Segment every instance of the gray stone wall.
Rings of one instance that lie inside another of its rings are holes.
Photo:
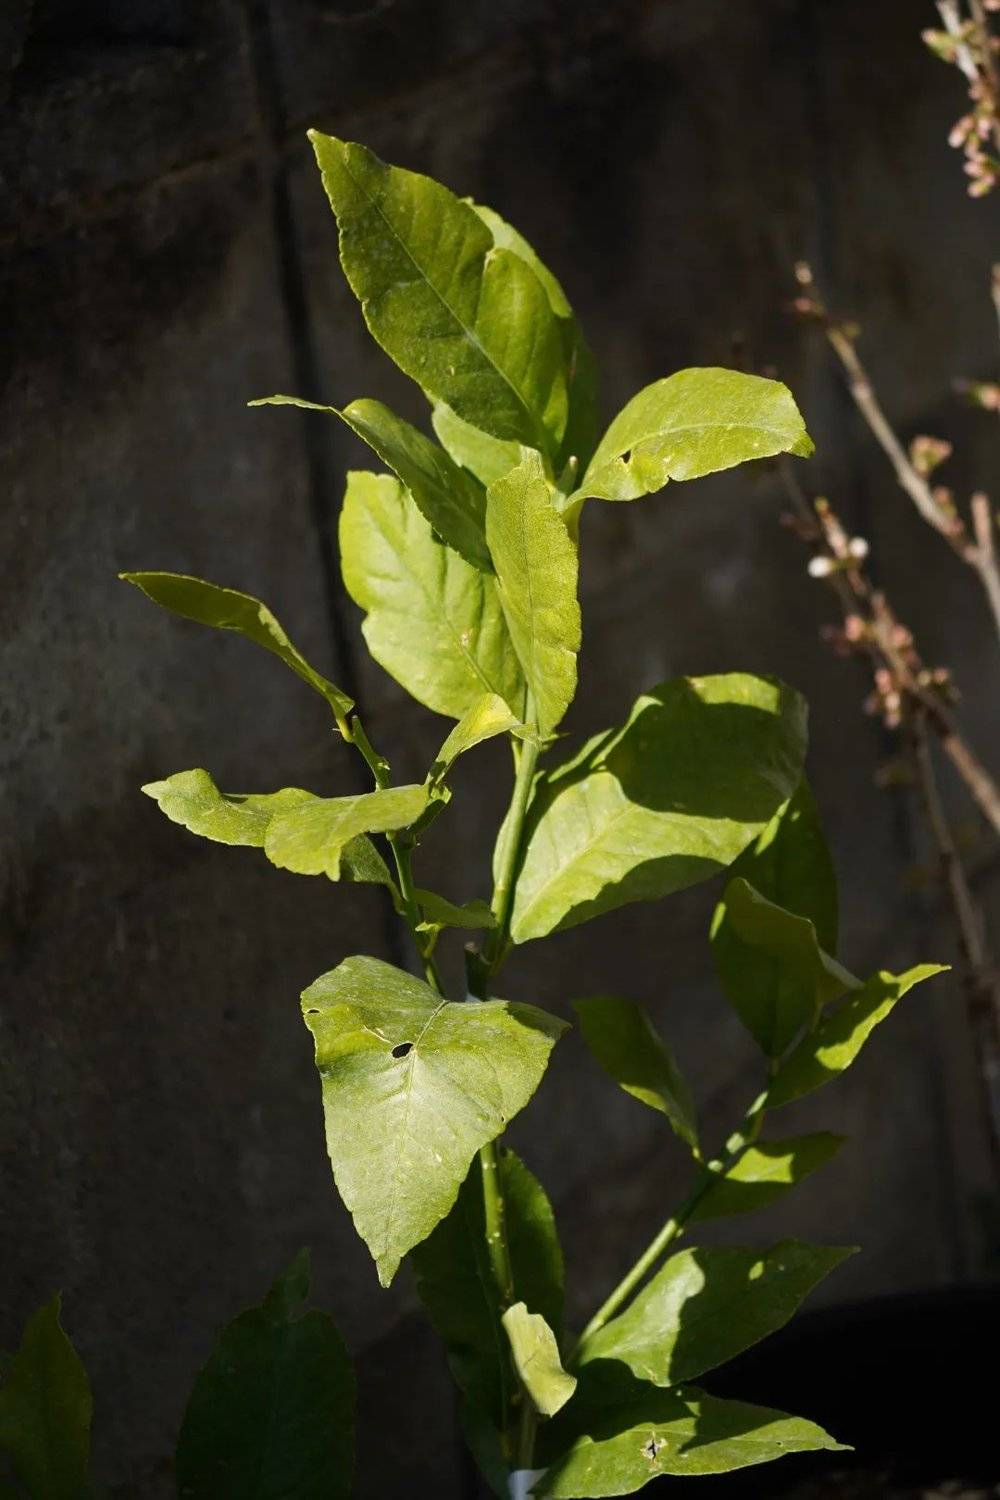
[[[280,874],[250,852],[202,844],[166,822],[138,791],[141,781],[203,763],[227,786],[303,784],[332,793],[359,784],[317,701],[260,652],[173,622],[115,581],[122,567],[176,567],[256,592],[271,603],[309,657],[339,681],[356,680],[372,735],[403,776],[422,775],[443,728],[366,661],[332,548],[344,469],[369,462],[348,433],[291,411],[246,411],[245,399],[280,389],[334,402],[375,394],[416,416],[420,401],[368,339],[337,265],[334,232],[303,133],[308,124],[338,131],[496,206],[521,227],[561,275],[604,365],[608,413],[641,384],[686,363],[730,363],[734,338],[792,385],[818,444],[804,477],[871,540],[878,573],[933,660],[954,664],[970,735],[988,758],[998,742],[997,660],[984,608],[960,564],[919,524],[852,411],[826,354],[784,315],[793,259],[809,254],[840,305],[859,315],[871,366],[900,428],[955,437],[958,487],[997,484],[994,426],[948,394],[951,375],[992,376],[997,343],[986,283],[998,233],[996,202],[971,203],[944,134],[962,104],[960,80],[926,55],[915,34],[934,14],[909,0],[776,0],[570,4],[563,0],[101,0],[14,0],[0,20],[0,238],[4,351],[0,871],[3,878],[3,1345],[55,1286],[95,1384],[98,1463],[131,1494],[157,1495],[187,1389],[221,1322],[252,1301],[301,1244],[313,1247],[317,1299],[335,1313],[357,1357],[362,1387],[358,1495],[465,1494],[443,1361],[417,1318],[408,1275],[384,1294],[332,1188],[299,989],[350,951],[402,955],[377,895]],[[874,786],[888,742],[860,712],[864,675],[818,641],[831,609],[786,530],[774,479],[740,473],[586,515],[583,584],[586,638],[574,731],[614,721],[643,686],[675,672],[745,668],[782,674],[812,699],[811,770],[843,882],[844,958],[855,969],[952,956],[953,940],[934,888],[911,878],[927,856],[906,798]],[[799,1106],[796,1117],[855,1137],[835,1164],[747,1234],[797,1233],[865,1246],[826,1294],[843,1299],[983,1274],[985,1151],[960,985],[942,980],[904,1006],[841,1086]],[[714,892],[701,888],[654,909],[632,908],[513,957],[506,992],[560,1009],[577,993],[617,988],[644,1000],[670,1036],[717,1134],[753,1089],[754,1051],[714,988],[705,938]],[[571,1039],[514,1135],[551,1190],[567,1237],[573,1314],[583,1313],[682,1191],[682,1162],[650,1117],[603,1082]],[[488,844],[507,790],[504,755],[489,746],[459,768],[455,805],[422,855],[428,883],[485,892]],[[996,911],[998,868],[976,852],[978,895]]]

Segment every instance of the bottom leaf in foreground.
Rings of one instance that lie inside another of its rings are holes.
[[[611,1409],[596,1409],[580,1434],[535,1487],[535,1494],[559,1500],[631,1494],[660,1475],[693,1476],[725,1473],[799,1452],[844,1448],[813,1422],[764,1407],[714,1398],[694,1388],[674,1391],[648,1388],[625,1405]],[[571,1403],[564,1416],[573,1419],[576,1403]]]
[[[228,1325],[195,1384],[182,1425],[176,1456],[177,1487],[181,1500],[338,1500],[350,1495],[353,1460],[354,1380],[345,1346],[329,1315],[318,1311],[301,1312],[309,1284],[308,1262],[304,1252],[275,1284],[261,1307],[245,1312]]]

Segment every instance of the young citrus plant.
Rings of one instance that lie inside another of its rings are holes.
[[[305,661],[267,606],[240,591],[160,571],[123,575],[156,602],[193,621],[239,632],[276,655],[327,702],[344,744],[363,755],[373,782],[367,793],[324,798],[297,786],[237,795],[220,790],[206,769],[185,770],[144,788],[169,818],[209,840],[256,847],[282,871],[384,885],[412,936],[422,978],[370,956],[350,956],[308,986],[301,1005],[315,1044],[334,1180],[386,1286],[409,1256],[426,1309],[447,1348],[475,1457],[497,1494],[575,1497],[629,1494],[657,1476],[721,1473],[795,1452],[840,1446],[811,1420],[712,1396],[697,1384],[715,1368],[786,1322],[813,1287],[851,1252],[790,1241],[758,1249],[675,1247],[701,1221],[765,1206],[831,1157],[841,1141],[831,1134],[781,1135],[780,1108],[839,1075],[900,998],[937,968],[857,978],[837,961],[835,879],[803,771],[807,712],[799,693],[775,680],[743,673],[677,678],[649,686],[621,722],[568,749],[557,732],[576,690],[581,633],[577,556],[588,503],[623,503],[749,460],[813,449],[791,394],[778,382],[716,368],[682,370],[641,389],[600,434],[594,362],[562,287],[517,231],[495,214],[423,176],[384,164],[363,147],[313,132],[311,139],[339,230],[340,259],[373,338],[428,397],[433,439],[372,398],[329,409],[371,448],[384,469],[350,473],[339,527],[343,575],[372,657],[422,704],[454,722],[423,782],[397,785],[350,696]],[[730,870],[709,934],[721,985],[762,1051],[761,1089],[720,1152],[703,1147],[692,1095],[667,1047],[637,1003],[608,994],[580,1001],[574,1011],[588,1049],[616,1083],[660,1114],[690,1152],[693,1173],[682,1203],[579,1335],[563,1326],[562,1255],[544,1189],[500,1138],[539,1086],[566,1020],[493,992],[508,951],[640,900],[656,900]],[[492,736],[508,738],[514,759],[512,800],[496,839],[492,900],[471,891],[433,892],[417,884],[413,856],[449,803],[452,765]],[[445,995],[436,962],[437,943],[449,928],[467,933],[468,995]],[[302,1413],[286,1403],[267,1425],[254,1417],[255,1443],[276,1442]],[[257,1494],[306,1497],[316,1492],[301,1465]]]

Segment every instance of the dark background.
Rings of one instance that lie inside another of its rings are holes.
[[[271,604],[308,657],[340,683],[357,677],[367,725],[401,777],[421,776],[446,728],[362,658],[356,609],[341,594],[332,540],[345,467],[370,461],[344,428],[291,411],[246,411],[246,399],[279,390],[337,402],[374,394],[416,414],[420,402],[368,338],[337,266],[335,234],[304,133],[311,124],[346,135],[496,207],[525,232],[562,278],[604,367],[607,414],[643,383],[686,364],[731,363],[734,338],[792,385],[818,446],[802,480],[829,495],[872,545],[876,570],[931,660],[954,665],[970,737],[989,760],[1000,720],[994,639],[973,579],[916,517],[850,406],[826,350],[786,316],[794,258],[808,254],[834,300],[865,325],[863,349],[898,427],[953,437],[958,491],[996,484],[995,418],[963,408],[948,389],[953,375],[993,378],[998,350],[988,288],[1000,197],[972,203],[946,131],[965,105],[961,77],[928,56],[917,34],[936,14],[919,0],[633,0],[601,5],[555,0],[100,0],[6,0],[0,20],[0,247],[4,373],[0,872],[3,878],[3,1345],[15,1343],[22,1321],[54,1288],[95,1384],[97,1461],[108,1476],[155,1496],[191,1381],[221,1323],[254,1300],[303,1243],[313,1248],[317,1297],[343,1327],[361,1372],[360,1496],[461,1493],[444,1361],[416,1314],[408,1272],[385,1294],[333,1191],[299,990],[351,950],[396,956],[376,893],[278,873],[257,854],[202,843],[165,821],[137,789],[146,779],[205,764],[226,787],[352,790],[359,772],[329,732],[326,707],[274,661],[238,641],[180,625],[114,580],[122,567],[178,568],[256,593]],[[676,672],[742,668],[782,674],[812,700],[811,770],[843,883],[843,959],[857,971],[953,957],[953,939],[935,887],[913,873],[928,861],[905,794],[874,785],[891,743],[859,709],[867,688],[860,666],[835,660],[818,637],[834,608],[778,517],[783,503],[774,478],[740,471],[631,505],[587,508],[583,581],[585,643],[574,729],[617,721],[640,689]],[[865,1247],[822,1294],[836,1300],[980,1277],[990,1270],[986,1158],[960,984],[947,978],[912,996],[839,1087],[799,1106],[786,1122],[849,1132],[841,1158],[740,1238],[797,1234]],[[654,908],[635,907],[514,955],[504,992],[560,1009],[577,993],[618,988],[647,1002],[691,1075],[714,1140],[755,1091],[754,1050],[714,987],[705,937],[715,889],[700,888]],[[570,1038],[515,1135],[552,1192],[567,1243],[573,1317],[587,1311],[683,1192],[682,1161],[652,1116],[604,1082]],[[506,761],[495,745],[468,757],[420,869],[452,895],[487,894],[488,846],[506,791]],[[997,868],[958,795],[983,901],[998,905]]]

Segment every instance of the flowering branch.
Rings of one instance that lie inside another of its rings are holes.
[[[931,28],[922,32],[922,38],[931,51],[942,60],[959,68],[967,80],[971,109],[956,122],[949,134],[949,144],[963,151],[966,159],[964,169],[970,179],[968,191],[972,197],[982,197],[994,187],[1000,174],[1000,71],[997,64],[998,39],[992,35],[987,12],[1000,9],[1000,0],[968,0],[968,15],[964,14],[960,0],[937,0],[937,9],[945,29],[941,31]],[[992,145],[992,152],[987,149],[987,141]]]

